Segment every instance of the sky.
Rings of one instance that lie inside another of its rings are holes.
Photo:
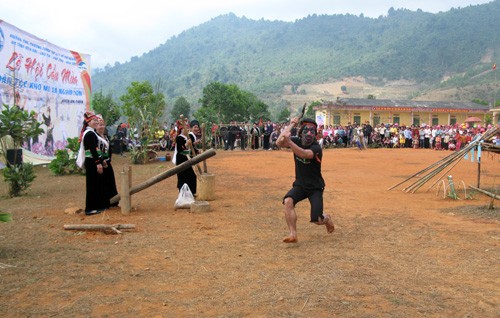
[[[139,57],[164,43],[172,37],[221,15],[232,12],[238,16],[256,20],[276,20],[292,22],[313,14],[352,14],[375,18],[386,15],[391,6],[395,9],[404,8],[414,11],[420,9],[426,12],[436,13],[448,11],[452,8],[462,8],[472,5],[488,3],[492,0],[365,0],[180,0],[123,0],[119,1],[99,0],[88,0],[81,2],[75,2],[64,0],[26,0],[22,1],[0,1],[0,19],[20,29],[63,48],[91,55],[91,68],[101,68],[108,64],[112,66],[116,62],[125,63],[135,56]]]

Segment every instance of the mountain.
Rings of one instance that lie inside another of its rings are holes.
[[[350,15],[310,15],[294,22],[253,20],[231,14],[222,15],[171,38],[153,50],[122,64],[95,70],[93,77],[93,91],[111,92],[115,97],[122,95],[131,82],[148,80],[153,83],[160,83],[169,102],[182,95],[196,105],[204,87],[211,82],[231,83],[255,94],[269,104],[278,103],[287,91],[293,94],[306,94],[301,86],[341,81],[345,78],[361,78],[368,83],[380,87],[397,80],[413,83],[418,91],[413,91],[409,97],[415,97],[435,88],[464,87],[468,85],[482,85],[484,94],[488,94],[485,85],[495,84],[491,67],[500,51],[500,0],[495,0],[490,3],[453,9],[435,14],[404,9],[390,9],[387,15],[378,18]]]

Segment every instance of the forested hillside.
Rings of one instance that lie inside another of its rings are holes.
[[[493,82],[493,72],[487,72],[500,53],[500,0],[485,4],[455,9],[437,14],[415,11],[390,9],[387,15],[377,18],[349,15],[313,15],[292,22],[252,20],[232,14],[222,15],[171,38],[153,50],[122,64],[117,64],[96,70],[93,75],[93,90],[120,96],[131,82],[148,80],[154,83],[160,81],[167,99],[171,101],[180,96],[185,96],[191,103],[197,103],[203,88],[211,82],[231,83],[251,92],[271,104],[279,99],[284,87],[291,85],[292,89],[302,84],[321,83],[348,76],[361,76],[379,84],[392,80],[407,80],[432,86],[461,85],[488,83]],[[441,82],[445,78],[451,78],[448,82]],[[485,76],[475,76],[485,71]]]

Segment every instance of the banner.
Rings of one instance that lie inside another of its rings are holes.
[[[38,155],[53,157],[56,149],[64,149],[68,138],[79,136],[83,121],[83,113],[90,108],[91,89],[90,68],[90,55],[82,54],[62,48],[36,37],[9,24],[0,19],[0,104],[16,105],[28,111],[34,111],[44,130],[43,134],[25,143],[24,148]]]

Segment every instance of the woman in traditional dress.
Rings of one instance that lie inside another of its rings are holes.
[[[189,160],[189,156],[191,152],[191,147],[190,143],[194,143],[196,140],[193,134],[189,134],[189,138],[187,135],[187,127],[184,127],[186,123],[181,123],[178,121],[177,123],[178,127],[177,132],[178,132],[177,136],[175,140],[175,149],[173,159],[173,164],[179,165],[185,161]],[[182,171],[177,174],[177,187],[179,192],[185,182],[189,188],[193,195],[195,195],[197,190],[197,177],[192,166]]]
[[[101,115],[97,115],[99,119],[99,122],[96,130],[100,137],[98,142],[99,148],[102,154],[103,158],[103,173],[105,185],[105,194],[108,199],[109,200],[118,194],[116,184],[114,172],[113,168],[111,164],[111,158],[112,154],[109,139],[105,133],[106,129],[106,124],[104,120]],[[110,206],[114,207],[118,206],[118,202],[111,204],[110,202],[108,207]]]
[[[85,156],[84,167],[86,174],[86,198],[85,215],[93,215],[103,212],[109,205],[109,200],[106,195],[105,189],[103,159],[102,153],[99,149],[99,138],[95,129],[97,128],[99,121],[98,117],[92,112],[86,112],[84,115],[84,121],[80,137],[80,147],[83,147]]]

